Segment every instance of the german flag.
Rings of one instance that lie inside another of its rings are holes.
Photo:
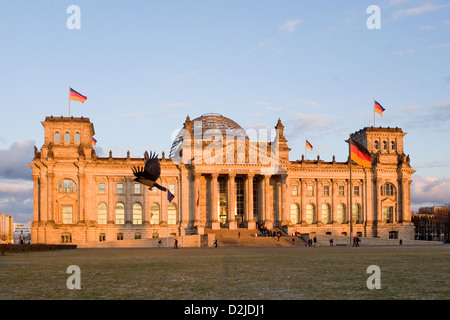
[[[95,147],[97,143],[97,141],[93,136],[92,139],[92,143]]]
[[[350,144],[351,160],[352,160],[358,164],[368,168],[371,168],[372,157],[368,150],[363,146],[355,141],[350,137]]]
[[[78,101],[82,103],[87,99],[87,97],[82,95],[73,89],[69,87],[70,88],[70,92],[69,99],[71,100]]]
[[[313,150],[313,147],[307,139],[306,142],[306,148],[311,149],[309,150]]]
[[[385,108],[383,108],[375,99],[374,101],[374,108],[375,112],[379,113],[382,117],[384,110],[385,112]]]

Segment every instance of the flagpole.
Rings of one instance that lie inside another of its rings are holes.
[[[374,101],[374,127],[376,127],[376,121],[375,118],[376,120],[375,107],[375,99]]]
[[[307,160],[307,152],[306,141],[306,137],[305,139],[305,160]]]
[[[349,160],[350,181],[350,196],[349,194],[350,200],[350,207],[348,211],[349,211],[350,219],[350,244],[352,244],[352,235],[353,231],[352,218],[352,192],[353,194],[352,185],[352,168],[351,149],[351,143],[352,139],[351,138],[351,133],[349,136],[349,157],[348,162]]]
[[[70,85],[69,87],[69,118],[70,116]]]

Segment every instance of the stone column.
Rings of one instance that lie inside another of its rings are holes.
[[[179,197],[178,201],[179,205],[178,210],[179,218],[178,216],[179,230],[179,235],[185,235],[185,229],[189,220],[190,199],[189,196],[190,195],[189,174],[188,169],[182,164],[177,166],[179,170],[180,174],[179,187]]]
[[[149,191],[147,187],[141,184],[140,186],[141,190],[142,198],[142,224],[145,225],[149,225],[150,223],[149,211],[150,211],[147,207],[149,202],[148,199],[148,191]]]
[[[50,170],[50,166],[48,169],[47,176],[47,219],[49,223],[54,223],[55,221],[54,212],[54,208],[53,204],[54,200],[54,173]],[[62,223],[62,219],[61,220],[57,222]]]
[[[331,213],[331,222],[333,225],[337,224],[337,203],[338,185],[336,180],[332,178],[331,183],[331,190],[330,190],[332,194]]]
[[[41,214],[41,222],[47,223],[48,219],[49,221],[48,214],[48,189],[47,184],[48,186],[48,181],[46,173],[42,171],[42,167],[40,173],[40,181],[41,201],[41,206],[40,210]]]
[[[299,223],[304,224],[306,224],[306,215],[307,195],[307,184],[305,179],[303,177],[300,182],[301,201],[300,202],[300,212]]]
[[[218,200],[218,187],[219,189],[218,182],[218,178],[219,174],[218,173],[214,173],[212,174],[211,187],[211,228],[214,230],[219,230],[220,228],[220,223],[218,220],[219,207]]]
[[[33,222],[38,222],[38,224],[41,220],[40,214],[40,202],[41,202],[39,189],[40,185],[39,179],[39,175],[35,174],[32,175],[33,183],[33,197],[34,201],[33,202]]]
[[[230,230],[234,230],[237,229],[237,223],[235,219],[236,209],[236,192],[235,179],[236,175],[235,173],[231,173],[229,174],[228,185],[228,219],[228,225]]]
[[[269,229],[273,228],[273,215],[271,210],[272,208],[270,201],[270,181],[271,175],[264,175],[263,185],[264,187],[264,216],[265,226]]]
[[[399,217],[397,222],[401,223],[403,222],[407,222],[411,221],[410,199],[410,180],[409,182],[407,178],[402,178],[401,180],[401,206],[402,204],[401,216]],[[400,202],[398,198],[397,204],[398,203]]]
[[[288,182],[287,175],[283,174],[280,176],[281,180],[281,195],[280,199],[281,203],[281,215],[280,219],[281,223],[281,226],[286,226],[290,224],[289,221],[290,220],[288,214],[289,214],[288,205],[288,194],[287,190],[289,190],[288,187]]]
[[[255,229],[256,227],[256,221],[255,223],[254,218],[253,211],[254,213],[253,185],[254,174],[251,173],[247,175],[247,186],[246,191],[247,189],[246,200],[246,208],[247,228],[250,229]]]
[[[317,222],[316,220],[317,225],[322,226],[323,226],[322,207],[323,201],[322,203],[323,189],[323,179],[316,179],[316,212]]]
[[[130,177],[125,177],[124,179],[125,199],[125,205],[124,203],[125,209],[125,224],[132,224],[132,207],[131,188],[131,181]]]
[[[84,167],[83,169],[78,175],[79,180],[78,185],[79,198],[78,201],[78,210],[77,221],[74,222],[77,223],[85,223],[87,219],[85,215],[86,209],[85,211],[86,206],[85,195],[86,194],[85,189],[87,188],[86,181],[86,175],[84,172]]]
[[[114,191],[114,180],[111,176],[107,176],[107,190],[108,194],[107,215],[107,224],[111,224],[110,225],[115,223],[115,212]]]
[[[166,226],[168,221],[167,216],[168,214],[167,209],[168,203],[167,196],[167,192],[165,192],[161,191],[160,204],[161,202],[161,214],[160,212],[161,217],[160,221],[160,225]],[[167,179],[166,178],[162,178],[161,181],[161,185],[164,187],[168,188],[167,181]]]

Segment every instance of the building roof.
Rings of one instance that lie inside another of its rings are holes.
[[[190,128],[191,136],[199,140],[203,138],[209,139],[208,136],[217,138],[219,132],[225,140],[227,138],[249,139],[244,129],[239,124],[232,120],[217,113],[207,113],[192,120],[191,121],[188,115],[183,127],[179,132],[173,142],[170,153],[170,157],[172,158],[182,141],[186,130]]]

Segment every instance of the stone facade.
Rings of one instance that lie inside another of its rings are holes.
[[[209,230],[246,228],[253,229],[262,225],[270,229],[278,228],[288,233],[345,235],[356,234],[367,237],[414,239],[414,228],[411,222],[410,201],[411,176],[414,172],[403,150],[404,132],[398,128],[368,127],[352,134],[352,138],[364,145],[373,155],[372,168],[368,169],[352,163],[352,185],[350,185],[349,162],[325,161],[320,159],[291,161],[283,124],[279,120],[275,127],[276,137],[270,142],[252,141],[238,124],[225,117],[208,114],[191,121],[188,115],[179,136],[175,139],[169,158],[162,154],[160,184],[170,189],[176,197],[169,203],[165,192],[150,190],[134,182],[131,167],[144,165],[144,158],[116,158],[110,152],[109,157],[98,157],[92,145],[94,127],[88,118],[60,117],[47,117],[43,123],[46,140],[40,150],[35,147],[35,156],[30,166],[33,170],[34,192],[34,216],[32,228],[32,243],[55,243],[70,242],[84,245],[104,241],[114,241],[203,234]],[[206,128],[214,131],[210,137]],[[235,136],[226,136],[231,131]]]

